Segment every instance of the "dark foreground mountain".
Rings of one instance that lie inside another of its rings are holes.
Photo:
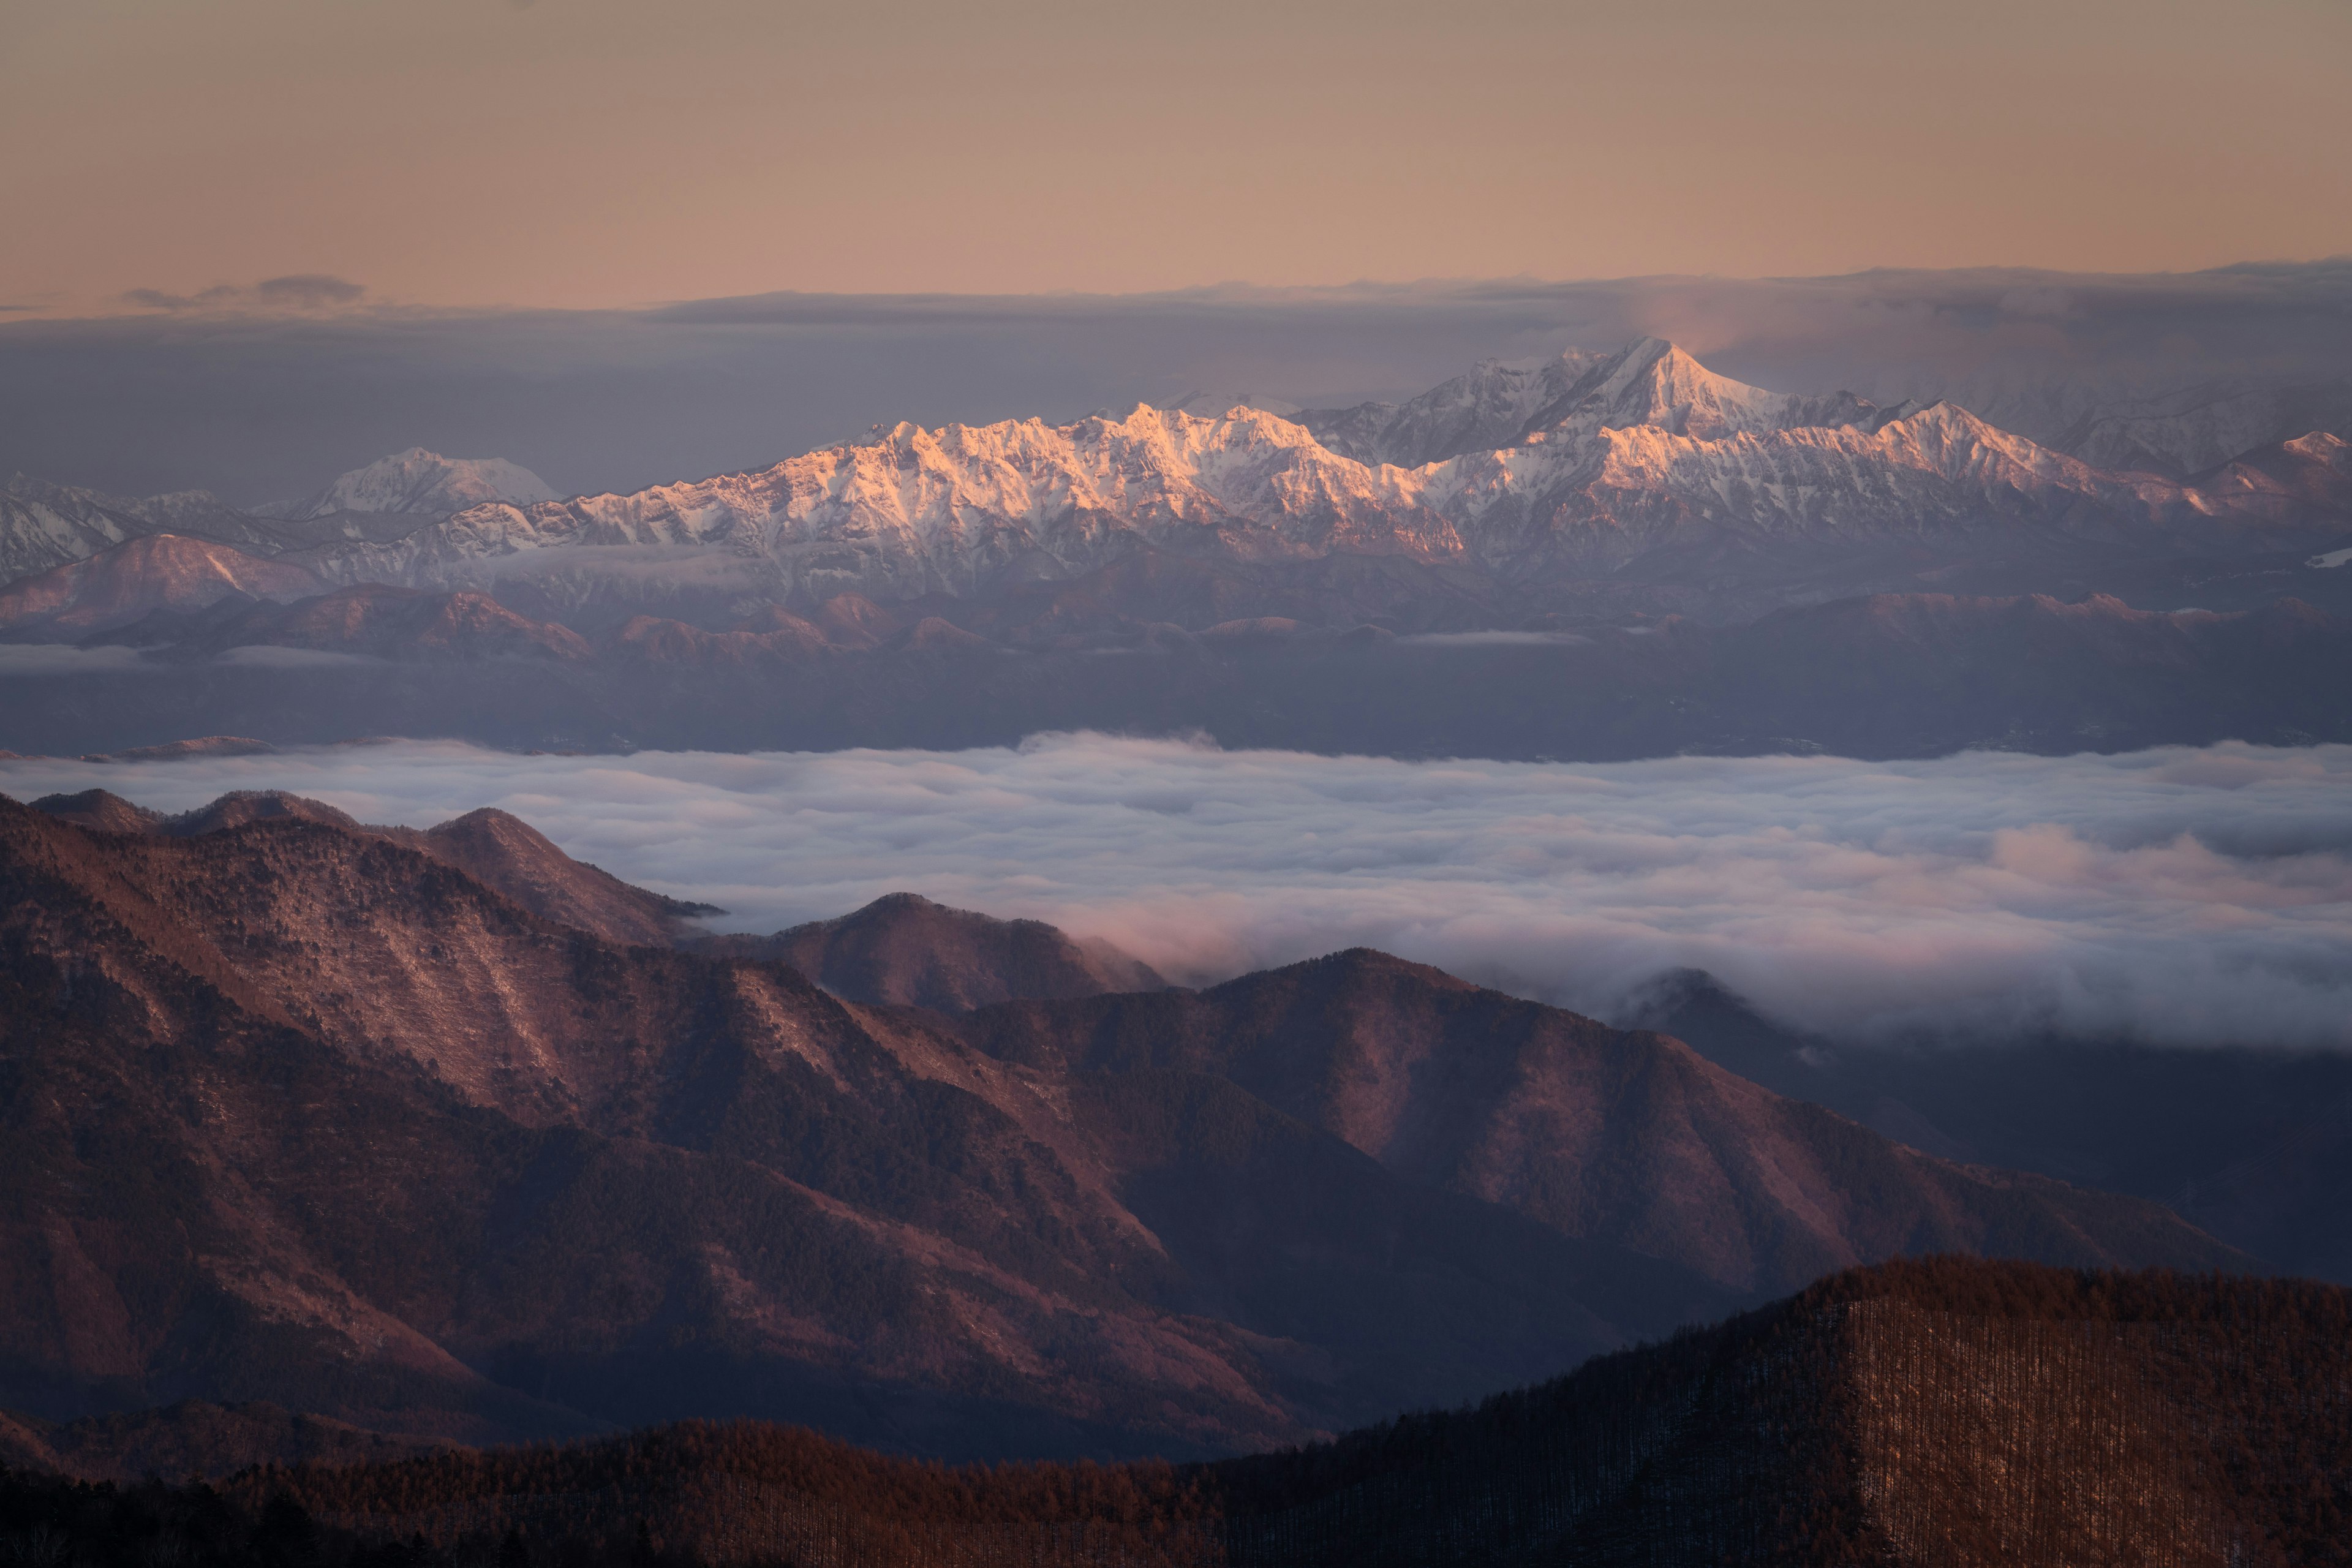
[[[0,746],[24,752],[110,752],[211,731],[288,744],[331,742],[358,733],[449,736],[504,746],[601,750],[1003,746],[1045,730],[1208,735],[1227,747],[1604,761],[1696,752],[1738,754],[1818,751],[1867,758],[1936,755],[1982,745],[2058,754],[2239,740],[2291,744],[2352,739],[2333,672],[2352,664],[2352,621],[2291,598],[2237,611],[2153,613],[2116,599],[1889,595],[1779,612],[1741,626],[1627,615],[1473,633],[1418,629],[1367,589],[1360,603],[1318,607],[1265,594],[1152,609],[1192,617],[1195,629],[1095,603],[1079,582],[1006,619],[945,604],[967,624],[843,595],[806,620],[774,610],[725,631],[641,616],[593,642],[472,595],[354,588],[290,605],[222,602],[197,615],[163,614],[102,636],[104,646],[0,648]],[[2296,591],[2352,590],[2352,571],[2298,570]],[[2273,596],[2289,578],[2257,574]]]
[[[2352,1300],[2340,1289],[2292,1281],[2093,1273],[1939,1258],[1849,1273],[1719,1326],[1602,1358],[1553,1382],[1447,1413],[1409,1416],[1318,1445],[1207,1465],[940,1469],[883,1458],[796,1430],[747,1425],[676,1426],[567,1447],[244,1472],[218,1490],[73,1489],[19,1475],[0,1492],[7,1527],[78,1549],[88,1561],[269,1561],[291,1548],[327,1564],[517,1560],[846,1564],[1180,1564],[1186,1568],[1398,1568],[1454,1563],[1643,1565],[1888,1563],[1957,1568],[2124,1562],[2156,1568],[2336,1563],[2352,1524]]]
[[[1734,1079],[1664,1037],[1628,1036],[1374,955],[1348,955],[1212,992],[1007,1003],[968,1017],[844,1003],[786,965],[652,944],[677,910],[566,859],[517,822],[478,816],[420,835],[366,828],[296,796],[238,796],[163,824],[102,797],[49,803],[120,833],[0,803],[0,1403],[55,1421],[187,1399],[277,1405],[415,1440],[553,1436],[695,1415],[788,1417],[898,1448],[946,1455],[1201,1454],[1281,1442],[1538,1377],[1824,1266],[1934,1247],[1991,1247],[2065,1262],[2236,1266],[2239,1257],[2154,1205],[1939,1162]],[[1377,1068],[1366,1094],[1315,1091]],[[615,942],[621,914],[656,929]]]

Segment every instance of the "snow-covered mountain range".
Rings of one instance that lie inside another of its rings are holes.
[[[349,473],[305,500],[244,510],[200,489],[133,500],[16,475],[0,490],[0,585],[59,567],[139,538],[166,533],[223,544],[264,555],[281,555],[340,540],[395,537],[475,505],[499,500],[530,503],[553,499],[555,492],[535,475],[504,459],[448,459],[416,447]]]
[[[2352,438],[2352,377],[2316,380],[2207,379],[2175,384],[2147,381],[2080,381],[2022,374],[1998,364],[1962,377],[1899,378],[1895,384],[1915,402],[1947,401],[1968,408],[1987,422],[2101,468],[2185,478],[2205,473],[2253,450],[2315,432]]]
[[[288,546],[281,531],[203,491],[182,492],[138,500],[107,496],[95,491],[44,482],[18,474],[0,489],[0,584],[87,558],[135,538],[170,531],[272,554]]]
[[[341,514],[442,518],[483,503],[502,502],[526,505],[557,499],[557,493],[534,473],[503,458],[450,458],[415,447],[341,476],[330,486],[305,498],[257,508],[262,516],[300,521],[336,518]]]
[[[1714,571],[1763,557],[1897,550],[1968,553],[2057,541],[2121,549],[2237,548],[2352,528],[2352,520],[2311,500],[2344,465],[2340,451],[2278,452],[2211,490],[2158,475],[2105,470],[2001,430],[1949,404],[1880,407],[1849,393],[1808,396],[1764,391],[1714,374],[1670,343],[1646,338],[1607,358],[1575,354],[1528,368],[1490,364],[1406,405],[1283,416],[1239,406],[1213,416],[1150,406],[1051,426],[1036,419],[926,430],[908,424],[757,470],[624,494],[478,507],[387,543],[354,543],[310,552],[313,568],[338,581],[488,589],[521,574],[557,609],[656,584],[744,600],[809,601],[852,590],[877,598],[976,595],[1007,582],[1076,575],[1141,547],[1241,562],[1294,561],[1341,552],[1402,555],[1527,584],[1662,570]]]
[[[1911,585],[1983,562],[2225,556],[2322,548],[2352,530],[2352,456],[2325,430],[2275,437],[2281,420],[2329,412],[2326,397],[2242,395],[2118,405],[2075,418],[2077,444],[2147,461],[2097,464],[1991,424],[1952,402],[1877,404],[1851,393],[1770,392],[1715,374],[1672,343],[1651,338],[1608,355],[1576,352],[1526,364],[1489,362],[1406,403],[1313,410],[1213,404],[1204,397],[1070,422],[895,426],[752,471],[565,500],[516,464],[407,451],[349,474],[306,499],[243,514],[205,495],[125,501],[20,480],[0,498],[0,578],[17,578],[152,532],[181,532],[298,564],[327,583],[493,592],[550,617],[648,608],[705,619],[856,593],[880,601],[970,597],[1084,576],[1145,550],[1248,572],[1375,558],[1510,596],[1519,611],[1637,584],[1709,594],[1727,583],[1806,582],[1796,599]]]

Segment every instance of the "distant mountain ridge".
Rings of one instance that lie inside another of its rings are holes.
[[[266,555],[282,555],[337,541],[394,537],[474,505],[501,500],[529,502],[551,499],[554,493],[538,476],[502,459],[447,459],[419,447],[343,475],[327,488],[303,500],[247,510],[204,491],[177,492],[142,499],[122,498],[16,475],[0,488],[0,588],[137,539],[168,533]]]
[[[493,501],[526,505],[556,499],[556,492],[534,473],[503,458],[451,459],[416,446],[340,476],[333,483],[310,496],[256,508],[257,515],[305,522],[348,514],[391,514],[433,520]]]
[[[304,542],[299,535],[233,508],[205,492],[185,492],[137,500],[36,480],[19,473],[0,489],[0,587],[10,586],[26,577],[70,564],[136,539],[169,532],[262,553],[275,553]]]
[[[1424,407],[1280,416],[1240,406],[1211,418],[1152,407],[1050,427],[1035,420],[928,431],[908,425],[750,473],[535,506],[485,506],[387,544],[353,544],[318,554],[317,569],[341,580],[476,587],[523,574],[562,611],[625,592],[616,575],[665,561],[668,590],[800,604],[853,591],[881,599],[973,595],[1022,578],[1078,575],[1143,546],[1251,563],[1370,552],[1458,565],[1518,586],[1801,561],[1811,553],[1958,552],[2081,547],[2144,552],[2253,548],[2271,535],[2352,531],[2352,516],[2294,493],[2231,488],[2211,494],[2158,475],[2107,472],[2004,432],[1948,404],[1882,409],[1849,394],[1807,396],[1767,392],[1715,375],[1664,340],[1643,339],[1605,360],[1563,359],[1528,373],[1487,366]],[[1492,439],[1532,405],[1506,445],[1457,449],[1410,469],[1384,461]],[[1318,426],[1377,466],[1322,444]]]
[[[602,628],[639,612],[715,625],[770,605],[802,612],[847,592],[884,602],[983,598],[1088,575],[1151,551],[1261,574],[1312,563],[1377,559],[1431,574],[1419,596],[1446,595],[1457,620],[1490,626],[1549,609],[1591,609],[1635,595],[1700,602],[1739,581],[1762,608],[1819,596],[1823,581],[1854,591],[1903,586],[1937,570],[2004,564],[2026,580],[2056,565],[2286,552],[2352,532],[2352,469],[2323,425],[2257,441],[2296,410],[2332,418],[2326,397],[2252,405],[2213,426],[2249,438],[2156,444],[2210,464],[2102,467],[1998,427],[1953,403],[1877,405],[1855,395],[1770,392],[1715,374],[1667,341],[1645,337],[1610,355],[1573,352],[1533,364],[1491,362],[1403,404],[1276,413],[1261,406],[1150,408],[1052,426],[1034,419],[924,430],[908,423],[758,469],[619,494],[559,500],[529,471],[496,459],[455,460],[414,448],[348,475],[310,498],[184,531],[291,560],[335,583],[490,593],[529,615]],[[100,506],[80,523],[24,505],[0,520],[0,571],[37,571],[160,527],[161,501]],[[2119,462],[2131,443],[2077,441]]]
[[[241,600],[278,601],[317,597],[328,585],[309,570],[284,560],[247,552],[226,544],[168,532],[131,537],[107,549],[0,587],[0,630],[77,637],[136,621],[160,611],[194,611],[232,597]]]

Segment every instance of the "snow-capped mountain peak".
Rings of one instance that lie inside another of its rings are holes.
[[[821,601],[847,591],[880,599],[991,594],[1000,583],[1076,576],[1147,549],[1257,567],[1345,555],[1401,557],[1489,577],[1514,591],[1611,576],[1644,559],[1674,563],[1696,550],[1859,555],[1890,548],[1967,555],[1986,537],[2154,544],[2188,529],[2341,531],[2332,452],[2282,452],[2274,468],[2208,490],[2144,474],[2111,474],[1990,425],[1952,403],[1881,408],[1854,395],[1768,392],[1715,374],[1664,340],[1643,339],[1612,355],[1570,354],[1531,364],[1493,361],[1404,405],[1283,416],[1237,405],[1208,416],[1146,405],[1051,426],[1036,418],[927,428],[905,422],[762,468],[626,494],[478,506],[439,523],[321,552],[319,568],[337,580],[469,589],[525,576],[557,603],[704,595],[732,605]],[[1404,459],[1452,445],[1455,455],[1415,463]]]
[[[1365,463],[1415,468],[1473,451],[1492,450],[1517,443],[1537,411],[1559,398],[1589,372],[1612,357],[1572,349],[1543,360],[1483,360],[1465,375],[1455,377],[1402,404],[1367,403],[1348,408],[1302,411],[1294,416],[1332,451]]]
[[[1227,393],[1194,391],[1160,405],[1202,417],[1214,417],[1236,408],[1257,409],[1288,418],[1302,413],[1299,405],[1282,399],[1251,392]]]
[[[449,459],[418,446],[347,473],[310,497],[258,509],[263,515],[300,521],[343,512],[446,516],[484,503],[500,501],[523,505],[558,499],[557,492],[532,472],[503,458]]]
[[[1645,426],[1707,441],[1741,434],[1762,435],[1805,427],[1876,427],[1885,414],[1867,400],[1845,392],[1814,395],[1770,392],[1712,373],[1673,342],[1647,336],[1592,367],[1559,396],[1532,414],[1524,433],[1544,432],[1550,440],[1591,435],[1599,430]]]

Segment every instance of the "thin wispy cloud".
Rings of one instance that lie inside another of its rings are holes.
[[[21,677],[59,676],[158,670],[162,668],[145,660],[137,650],[126,647],[104,646],[86,648],[68,645],[0,644],[0,676]]]
[[[116,765],[47,761],[0,763],[0,789],[21,798],[99,784],[153,807],[182,810],[231,788],[282,787],[320,797],[365,819],[425,826],[486,804],[514,811],[573,853],[635,882],[729,907],[728,928],[764,930],[838,913],[899,888],[1003,916],[1034,916],[1117,942],[1171,973],[1202,981],[1364,943],[1606,1016],[1664,969],[1706,968],[1785,1020],[1846,1039],[1979,1035],[2027,1027],[2177,1044],[2352,1045],[2352,746],[2281,751],[2236,745],[2060,759],[1991,752],[1887,765],[1826,758],[1680,759],[1601,766],[1318,757],[1079,734],[982,751],[534,757],[419,742],[331,748],[274,756]]]
[[[122,303],[140,309],[171,312],[312,313],[347,309],[360,304],[368,294],[364,286],[329,275],[303,274],[268,279],[250,285],[217,285],[186,295],[146,288],[127,290],[120,298]]]

